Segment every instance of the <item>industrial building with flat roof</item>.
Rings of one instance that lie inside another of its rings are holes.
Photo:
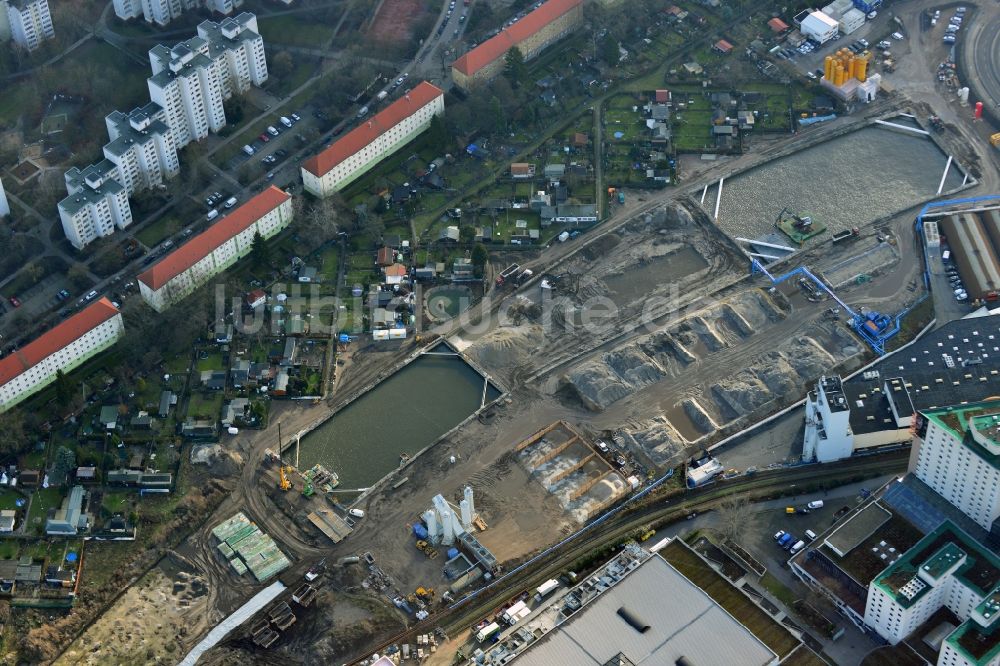
[[[66,373],[115,343],[122,335],[124,329],[120,311],[106,298],[101,298],[57,325],[34,340],[0,360],[0,413],[8,409],[55,380],[58,370]]]
[[[212,277],[225,270],[251,251],[254,236],[259,233],[264,239],[273,236],[290,223],[293,215],[291,196],[273,185],[236,209],[205,231],[195,236],[138,276],[140,292],[145,302],[158,311],[162,311],[184,298]]]
[[[521,52],[525,61],[532,59],[550,45],[576,30],[583,22],[583,0],[549,0],[541,6],[502,30],[496,35],[459,57],[452,65],[452,78],[455,84],[461,88],[467,90],[491,80],[502,72],[506,53],[516,46]]]
[[[1000,395],[1000,315],[988,314],[951,321],[896,352],[884,357],[864,371],[847,380],[824,376],[806,398],[803,459],[827,462],[848,457],[855,451],[910,442],[913,417],[918,411],[979,401],[988,396]]]
[[[740,664],[745,666],[778,664],[779,656],[703,591],[658,554],[650,554],[633,544],[562,598],[555,613],[547,607],[525,620],[525,624],[475,662],[482,664],[508,663],[513,657],[517,664],[526,666],[632,664]]]
[[[352,130],[321,152],[303,162],[301,169],[304,189],[317,197],[327,197],[345,187],[428,128],[434,116],[444,114],[444,91],[423,80],[410,91],[371,118]]]
[[[993,208],[976,212],[963,212],[947,215],[938,220],[938,225],[951,253],[951,259],[957,267],[971,299],[995,300],[1000,294],[1000,215],[1000,209]]]

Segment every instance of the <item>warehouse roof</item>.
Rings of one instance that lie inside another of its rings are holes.
[[[443,90],[423,80],[408,93],[351,131],[321,152],[305,161],[302,166],[307,171],[320,178],[349,157],[373,142],[377,138],[430,102],[443,94]]]
[[[102,298],[65,320],[26,345],[0,360],[0,385],[5,384],[55,352],[65,347],[99,325],[114,317],[119,312],[107,298]]]
[[[175,277],[188,269],[224,243],[248,228],[255,222],[266,215],[291,198],[289,194],[273,185],[233,211],[219,222],[194,237],[137,277],[154,291],[158,289]]]
[[[863,373],[843,382],[843,389],[849,401],[851,428],[855,435],[894,428],[889,401],[884,389],[889,381],[898,412],[905,415],[932,408],[979,401],[985,396],[1000,395],[1000,314],[957,319],[925,335],[902,350],[882,359]]]
[[[768,664],[778,661],[774,653],[701,590],[658,555],[652,555],[612,587],[599,595],[521,654],[516,662],[523,666],[531,665],[572,664],[578,665],[611,663],[612,658],[620,656],[626,659],[616,663],[642,663],[673,664],[683,657],[704,664]],[[670,599],[670,613],[663,613],[663,599]]]
[[[470,76],[504,55],[508,50],[529,38],[554,21],[582,3],[582,0],[548,0],[544,4],[498,34],[463,55],[452,64],[453,68],[466,76]]]

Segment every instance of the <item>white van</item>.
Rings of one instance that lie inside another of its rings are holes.
[[[805,545],[805,541],[800,540],[794,544],[790,550],[791,555],[795,555],[803,549]]]
[[[218,217],[220,215],[219,214],[218,210],[213,208],[207,214],[207,221],[211,221]]]
[[[248,155],[252,155],[256,152],[255,151],[253,147],[249,145],[244,145],[242,149],[243,152]]]
[[[238,200],[235,196],[233,196],[226,200],[226,201],[224,205],[226,209],[230,209],[234,206],[235,206]]]
[[[807,506],[810,509],[818,509],[823,508],[824,504],[823,500],[816,500],[808,503]]]
[[[364,518],[365,514],[364,510],[358,509],[349,509],[348,514],[355,518]]]
[[[292,123],[290,119],[286,117],[283,116],[279,118],[280,122],[286,127],[291,127]]]
[[[272,136],[278,136],[279,132],[276,128],[272,126],[268,126],[267,129],[268,134]]]
[[[815,540],[817,537],[816,533],[811,530],[806,530],[805,532],[805,536],[811,541]]]

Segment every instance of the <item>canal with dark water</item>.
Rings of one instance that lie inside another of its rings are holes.
[[[875,126],[871,126],[831,140],[724,180],[718,226],[733,236],[759,238],[775,231],[774,222],[784,207],[798,214],[807,214],[827,225],[827,231],[811,242],[824,242],[834,232],[856,226],[861,227],[881,217],[903,210],[936,193],[948,158],[929,138]],[[963,173],[953,162],[942,191],[947,191],[962,185]],[[714,212],[717,186],[709,186],[704,205],[710,215]]]
[[[352,489],[370,486],[399,465],[401,453],[414,455],[477,410],[482,403],[484,378],[459,356],[425,355],[419,357],[348,405],[303,439],[299,469],[307,469],[318,462],[340,475],[340,489]],[[490,402],[501,394],[491,383],[487,389],[486,402]],[[446,352],[448,347],[441,345],[435,351]]]

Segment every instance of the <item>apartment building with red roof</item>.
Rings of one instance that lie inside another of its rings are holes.
[[[317,197],[325,197],[345,187],[428,128],[433,117],[444,113],[444,92],[425,80],[384,109],[352,130],[318,154],[306,160],[301,167],[304,189]]]
[[[526,61],[535,57],[546,48],[579,28],[583,22],[583,0],[549,0],[538,8],[502,30],[498,34],[459,57],[452,65],[452,79],[456,85],[467,91],[480,84],[486,83],[502,73],[505,56],[510,49],[517,45]]]
[[[113,345],[122,335],[124,328],[120,311],[106,298],[101,298],[60,323],[31,342],[0,360],[0,412],[5,411],[55,380],[57,371],[69,372],[95,355]]]
[[[254,236],[258,233],[266,239],[288,226],[293,216],[291,195],[272,185],[231,212],[206,230],[192,238],[138,276],[140,292],[145,302],[160,313],[187,296],[214,276],[225,270],[250,252]]]

